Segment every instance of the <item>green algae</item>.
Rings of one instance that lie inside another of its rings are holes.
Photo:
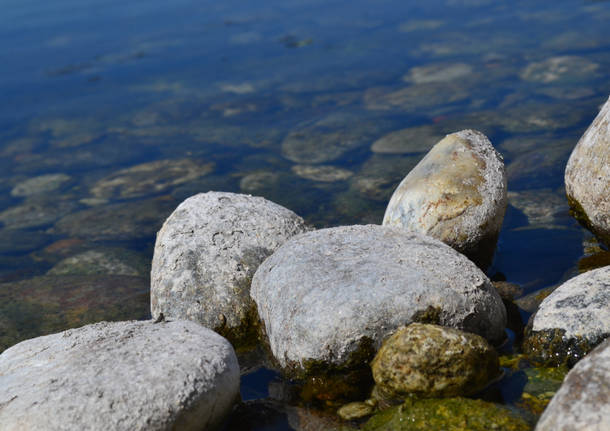
[[[523,345],[523,351],[533,364],[545,367],[564,366],[571,367],[602,341],[603,339],[592,340],[582,337],[566,337],[564,329],[547,329],[540,331],[532,331],[529,327],[526,331],[526,336]]]
[[[439,325],[441,324],[441,318],[440,320],[442,310],[439,306],[435,307],[430,305],[424,310],[417,311],[411,318],[414,323],[434,324]]]
[[[526,431],[531,429],[530,425],[523,420],[515,416],[508,410],[484,401],[458,397],[446,399],[426,399],[408,398],[402,405],[382,411],[373,416],[362,428],[365,431],[417,431],[421,430],[432,431],[484,431],[491,430],[514,431]]]
[[[570,209],[570,214],[584,227],[590,231],[603,243],[610,246],[610,235],[606,234],[595,228],[583,207],[579,202],[568,194],[566,194],[568,202]]]

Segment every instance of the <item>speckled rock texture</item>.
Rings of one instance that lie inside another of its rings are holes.
[[[193,196],[181,203],[165,222],[157,236],[152,263],[151,276],[151,311],[154,318],[162,312],[166,317],[193,320],[217,331],[234,342],[241,342],[248,338],[252,338],[248,332],[256,318],[249,293],[251,280],[260,263],[289,238],[307,230],[304,220],[288,209],[259,197],[229,193],[209,192]]]
[[[569,372],[559,390],[554,396],[541,417],[536,427],[536,431],[604,431],[610,429],[610,340],[607,340],[590,353]]]
[[[573,214],[579,222],[592,231],[601,241],[610,246],[610,98],[604,105],[596,118],[583,135],[574,149],[568,161],[565,173],[566,192]]]
[[[548,365],[558,365],[564,362],[571,366],[592,349],[610,335],[610,266],[601,268],[584,273],[567,281],[555,290],[543,300],[531,323],[524,345],[525,352],[536,362]]]
[[[372,363],[373,376],[377,385],[381,386],[383,392],[396,398],[410,394],[432,397],[444,397],[470,395],[482,390],[491,380],[499,375],[499,364],[497,352],[485,339],[478,335],[431,324],[414,323],[399,330],[384,342]]]
[[[306,374],[319,364],[333,368],[360,367],[371,359],[385,337],[401,326],[417,321],[424,321],[462,329],[479,334],[497,342],[504,337],[506,311],[499,296],[488,279],[471,261],[439,241],[429,237],[397,228],[375,225],[363,225],[324,229],[296,236],[281,247],[260,266],[253,278],[251,292],[266,332],[273,355],[288,374]]]
[[[428,153],[402,181],[394,192],[384,215],[383,224],[426,234],[442,241],[467,256],[483,269],[487,268],[491,263],[507,204],[507,181],[502,157],[493,147],[485,135],[473,130],[465,130],[448,135],[433,147]]]
[[[194,322],[184,321],[161,322],[156,324],[151,321],[103,322],[24,341],[4,351],[0,357],[0,424],[3,431],[46,430],[195,430],[217,429],[239,396],[239,368],[234,350],[226,339]]]

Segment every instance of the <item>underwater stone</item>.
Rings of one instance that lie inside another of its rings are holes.
[[[34,177],[17,184],[11,191],[11,196],[28,196],[46,193],[53,191],[59,188],[71,179],[71,177],[65,174],[60,173],[58,174],[50,174]]]
[[[309,165],[294,165],[291,169],[294,174],[302,178],[313,181],[324,182],[334,182],[347,180],[349,178],[353,175],[352,171],[334,166],[327,165],[323,166]]]
[[[429,125],[422,126],[410,127],[392,132],[383,136],[375,141],[371,147],[371,151],[375,153],[388,154],[422,153],[428,150],[443,137],[438,127]]]
[[[0,422],[3,430],[46,429],[130,430],[215,430],[230,411],[239,394],[239,366],[233,349],[226,339],[196,323],[185,321],[174,321],[155,324],[151,321],[103,322],[25,341],[8,349],[0,355]]]
[[[601,241],[610,246],[610,98],[604,105],[596,118],[586,131],[572,152],[566,167],[565,176],[566,192],[573,214],[578,221],[593,232]]]
[[[535,82],[547,84],[557,82],[561,82],[565,84],[572,82],[582,82],[592,77],[599,68],[599,64],[594,63],[585,58],[576,56],[557,56],[538,62],[534,62],[528,65],[521,73],[521,78],[525,80]]]
[[[601,431],[610,429],[610,340],[607,340],[590,353],[576,365],[567,375],[562,385],[549,404],[537,424],[536,431],[550,431],[561,430],[566,431],[597,430]]]
[[[260,197],[220,192],[209,192],[192,196],[180,204],[164,223],[157,236],[152,263],[151,276],[151,310],[154,318],[161,313],[167,317],[192,320],[226,335],[233,341],[245,341],[256,320],[249,294],[251,280],[260,263],[290,237],[307,230],[304,220],[288,209]]]
[[[399,227],[408,231],[420,232],[440,240],[467,256],[483,269],[487,268],[491,262],[507,204],[507,184],[502,157],[482,133],[471,130],[464,130],[447,136],[432,148],[428,153],[403,180],[395,190],[385,212],[383,225]]]
[[[269,340],[271,351],[281,367],[289,374],[303,375],[313,371],[316,365],[331,368],[345,369],[365,366],[386,337],[399,327],[414,321],[426,321],[477,333],[493,341],[500,341],[504,336],[506,312],[500,298],[488,279],[471,261],[439,241],[423,235],[385,226],[365,225],[324,229],[296,236],[281,247],[260,266],[253,278],[251,292]]]
[[[544,299],[533,318],[532,325],[524,345],[524,350],[533,361],[547,365],[556,365],[564,363],[572,365],[610,335],[610,265],[581,274],[565,282]]]
[[[373,376],[376,383],[382,387],[383,392],[395,398],[399,398],[408,394],[413,394],[431,397],[443,397],[475,394],[482,389],[500,373],[497,353],[485,339],[478,335],[436,325],[430,324],[413,323],[405,328],[400,329],[385,341],[372,363]]]

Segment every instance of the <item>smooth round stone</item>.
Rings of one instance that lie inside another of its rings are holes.
[[[568,161],[565,173],[566,192],[573,214],[578,220],[582,224],[592,231],[601,241],[610,247],[610,98],[604,105],[598,115],[582,137],[574,149]]]
[[[535,429],[537,431],[553,431],[557,430],[570,431],[591,430],[601,431],[610,429],[610,340],[607,340],[590,353],[576,365],[567,375],[560,389],[554,396],[539,420]]]
[[[389,133],[376,140],[371,147],[371,151],[375,153],[388,154],[422,153],[428,150],[443,137],[438,128],[430,125],[411,127]]]
[[[0,422],[3,430],[46,429],[130,430],[211,430],[220,425],[239,396],[239,367],[235,353],[229,342],[217,334],[193,322],[183,321],[162,322],[156,325],[151,321],[103,322],[25,341],[6,350],[0,357]]]
[[[97,198],[117,198],[124,199],[140,197],[163,192],[173,187],[193,180],[210,173],[213,169],[213,163],[199,164],[189,159],[181,159],[179,160],[160,160],[141,164],[120,170],[97,182],[91,189],[91,194]]]
[[[352,171],[334,166],[324,165],[326,166],[306,165],[296,165],[291,168],[293,173],[302,178],[313,181],[324,182],[334,182],[347,180],[354,175]]]
[[[386,226],[366,225],[324,229],[296,236],[281,247],[260,266],[252,280],[251,295],[255,302],[273,354],[281,367],[289,374],[306,375],[318,364],[328,367],[359,367],[371,359],[385,337],[400,326],[416,321],[428,321],[477,333],[493,341],[500,341],[504,336],[506,312],[499,296],[485,275],[469,260],[441,242],[429,237]]]
[[[602,341],[610,335],[610,266],[601,268],[584,273],[569,280],[561,285],[543,300],[532,321],[532,326],[524,345],[524,350],[534,361],[544,364],[555,365],[567,362],[569,366],[576,362]]]
[[[261,262],[293,235],[307,230],[304,220],[288,209],[260,197],[222,192],[209,192],[193,196],[182,202],[168,218],[157,235],[151,270],[151,312],[155,318],[161,313],[168,317],[192,320],[225,334],[235,341],[243,341],[256,320],[249,294],[251,279]]]
[[[65,174],[51,174],[34,177],[17,184],[11,191],[11,195],[21,197],[47,193],[58,189],[67,182],[70,181],[71,177]]]
[[[465,130],[447,136],[432,148],[401,182],[392,195],[384,216],[383,225],[399,227],[408,231],[418,232],[431,236],[444,242],[467,256],[482,268],[487,268],[491,262],[507,204],[507,182],[502,158],[483,134],[472,130]]]
[[[436,325],[415,323],[401,329],[384,342],[372,363],[373,377],[385,393],[397,398],[411,394],[415,394],[432,397],[448,397],[474,394],[484,388],[491,380],[499,375],[499,365],[497,353],[485,339],[478,335]]]
[[[371,415],[375,410],[375,406],[373,403],[359,402],[353,402],[345,405],[338,409],[337,413],[342,419],[346,420],[350,420],[359,419]]]
[[[599,69],[599,65],[585,58],[576,56],[557,56],[538,62],[533,62],[526,67],[521,74],[521,78],[525,80],[546,84],[556,82],[577,82],[590,77],[593,74]]]
[[[472,68],[470,65],[462,63],[441,63],[437,64],[427,65],[414,67],[409,70],[409,73],[402,77],[404,81],[411,82],[418,84],[434,82],[445,82],[467,77],[472,73]]]
[[[462,86],[455,83],[448,82],[429,82],[429,83],[413,85],[398,90],[381,88],[372,88],[366,91],[364,97],[364,102],[367,109],[375,111],[393,111],[416,112],[425,109],[435,108],[453,103],[463,101],[469,97],[468,91]]]
[[[68,200],[43,196],[34,196],[29,198],[24,202],[16,206],[10,207],[0,213],[0,220],[6,229],[26,229],[50,225],[54,223],[62,217],[67,215],[74,211],[78,206],[75,202]]]
[[[124,249],[108,248],[88,250],[66,258],[60,261],[51,268],[46,275],[93,275],[97,274],[139,276],[145,277],[150,273],[149,262],[144,257],[132,251]]]

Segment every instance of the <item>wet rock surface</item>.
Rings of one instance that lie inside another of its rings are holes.
[[[181,321],[154,323],[150,321],[132,322],[103,322],[23,342],[5,351],[0,357],[0,420],[5,430],[78,428],[96,430],[116,429],[121,430],[215,429],[229,412],[239,393],[239,367],[232,346],[217,334],[193,322]]]
[[[524,350],[534,361],[545,364],[557,364],[566,363],[571,366],[598,344],[610,335],[610,267],[605,267],[584,273],[565,282],[544,299],[533,318],[531,329],[525,341]]]
[[[600,345],[577,364],[567,375],[559,390],[552,399],[537,424],[536,431],[563,430],[567,431],[588,430],[604,430],[610,428],[610,339]]]
[[[504,306],[488,279],[472,262],[437,240],[391,227],[368,225],[324,229],[297,236],[282,246],[259,267],[252,281],[251,296],[255,301],[273,353],[280,366],[290,373],[305,374],[319,363],[326,367],[345,368],[362,366],[370,359],[385,337],[400,326],[415,321],[425,321],[463,329],[480,334],[491,340],[502,339],[506,316]]]
[[[507,204],[506,190],[507,184],[502,158],[483,134],[470,130],[465,130],[447,136],[432,148],[429,152],[403,180],[396,189],[387,207],[382,224],[429,235],[444,242],[467,256],[481,267],[486,268],[491,263]]]
[[[440,397],[470,395],[481,390],[500,373],[497,353],[485,339],[478,335],[430,324],[413,323],[405,328],[400,329],[385,341],[372,363],[373,376],[377,385],[381,386],[383,391],[394,398],[399,398],[409,394],[414,394],[432,397]]]
[[[579,222],[592,231],[601,241],[610,247],[610,100],[608,100],[580,140],[570,156],[565,173],[566,191],[573,215],[577,218]]]
[[[229,193],[210,192],[193,196],[180,204],[165,222],[157,236],[151,271],[151,312],[156,317],[161,313],[169,317],[193,320],[229,336],[233,340],[253,342],[256,338],[251,332],[257,321],[249,294],[252,277],[261,262],[290,237],[307,230],[303,220],[292,211],[259,197]]]
[[[408,398],[404,404],[381,411],[364,424],[363,431],[443,431],[447,430],[464,431],[486,431],[492,429],[508,431],[527,431],[531,429],[530,425],[514,415],[508,410],[484,401],[465,398],[435,399],[424,399]]]
[[[120,170],[98,181],[91,189],[91,193],[94,197],[106,199],[111,198],[128,199],[161,193],[181,184],[189,182],[212,172],[213,168],[213,163],[201,163],[188,159],[180,159],[178,160],[160,160],[141,164]]]

